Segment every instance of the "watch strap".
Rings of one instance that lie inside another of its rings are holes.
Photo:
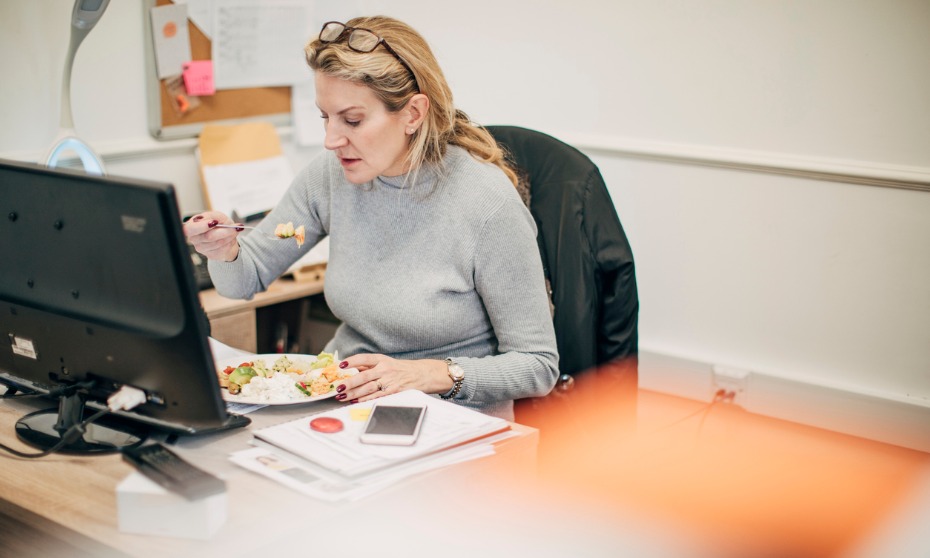
[[[453,380],[454,384],[452,389],[445,394],[440,395],[441,399],[447,400],[452,399],[460,392],[464,381],[464,376],[457,377],[451,372],[451,367],[455,366],[461,369],[451,358],[444,359],[448,369],[449,378]]]

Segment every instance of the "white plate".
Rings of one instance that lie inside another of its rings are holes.
[[[296,399],[287,398],[278,400],[252,396],[244,396],[240,394],[230,394],[227,389],[221,388],[222,396],[225,401],[243,404],[268,405],[287,405],[302,404],[317,401],[334,397],[337,393],[335,389],[328,393],[316,396],[307,396]],[[257,360],[263,360],[266,366],[271,367],[278,358],[285,356],[294,362],[305,363],[312,363],[317,359],[316,355],[288,354],[272,353],[274,354],[263,354],[245,355],[224,359],[216,363],[218,372],[221,373],[227,366],[236,367],[245,362],[253,362]],[[357,373],[357,369],[351,368],[341,372],[351,375]]]

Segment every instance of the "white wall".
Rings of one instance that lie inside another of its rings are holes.
[[[358,0],[361,11],[386,13],[409,21],[430,40],[456,93],[457,104],[479,122],[531,126],[570,140],[590,152],[603,171],[636,253],[641,300],[641,344],[644,349],[709,363],[733,365],[772,376],[847,389],[930,407],[930,70],[930,3],[923,0],[756,0],[709,0],[670,2],[587,0],[559,3],[476,0],[453,5],[421,0]],[[181,187],[182,207],[189,211],[201,205],[190,139],[164,145],[146,136],[141,3],[115,0],[79,52],[74,72],[73,103],[77,130],[107,157],[111,173],[172,180]],[[60,67],[66,49],[71,0],[0,2],[0,111],[0,157],[33,158],[51,142],[56,126]],[[320,19],[346,5],[328,0],[318,2]],[[317,150],[287,148],[296,167]]]

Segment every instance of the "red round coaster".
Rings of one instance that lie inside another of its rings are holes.
[[[310,421],[309,425],[312,430],[323,433],[335,433],[343,430],[344,426],[342,420],[332,417],[319,417]]]

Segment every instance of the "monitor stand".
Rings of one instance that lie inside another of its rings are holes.
[[[80,423],[85,419],[85,398],[80,392],[60,397],[58,410],[50,409],[37,411],[24,416],[16,423],[15,427],[18,438],[25,443],[43,450],[51,449],[61,443],[62,437],[71,427]],[[107,416],[103,416],[86,426],[83,434],[71,436],[57,451],[65,453],[88,454],[96,454],[117,452],[124,448],[139,445],[147,438],[147,431],[141,428],[135,428],[122,422],[118,423]]]

